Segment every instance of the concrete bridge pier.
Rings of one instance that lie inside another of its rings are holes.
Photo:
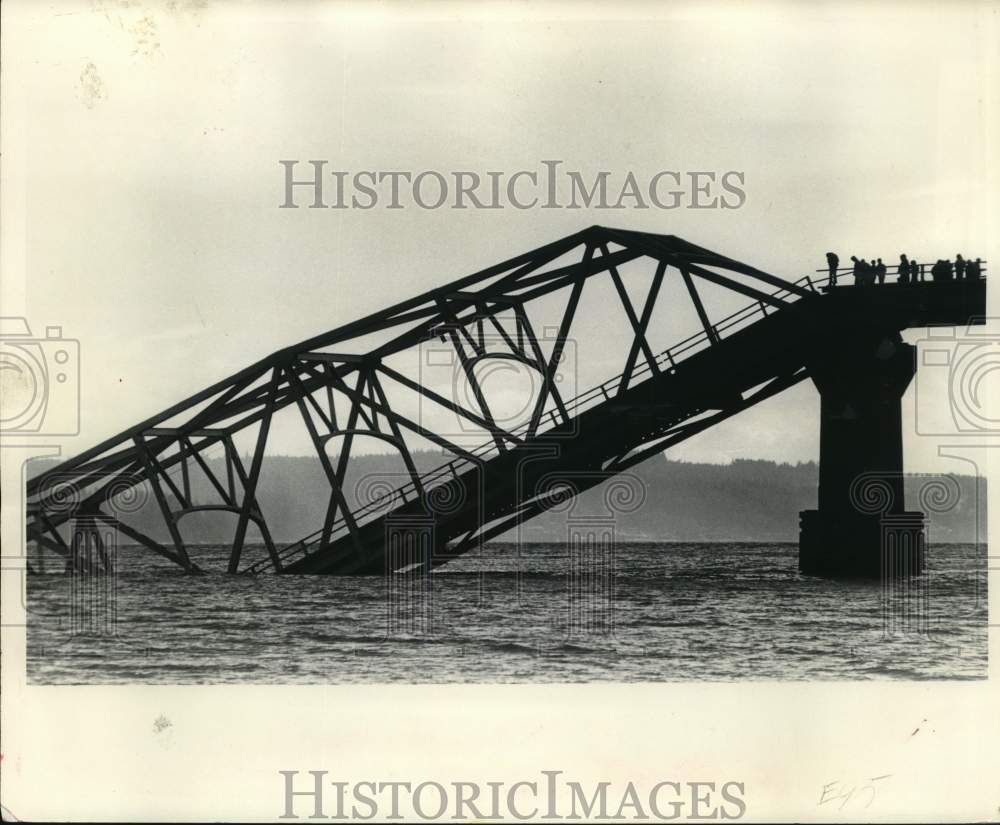
[[[905,510],[901,418],[901,399],[915,373],[915,347],[903,343],[899,333],[853,329],[848,334],[850,339],[827,351],[809,369],[821,397],[820,475],[818,509],[800,512],[799,568],[803,574],[837,578],[882,578],[919,574],[924,568],[924,513]]]

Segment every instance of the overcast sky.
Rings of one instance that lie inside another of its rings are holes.
[[[3,100],[3,315],[26,315],[37,331],[53,323],[81,342],[82,434],[62,446],[75,453],[277,349],[593,223],[678,235],[791,279],[821,266],[827,249],[894,261],[902,250],[923,261],[962,252],[996,261],[998,6],[986,3],[745,5],[585,6],[454,5],[370,7],[94,0],[65,4],[5,4]],[[315,159],[341,170],[541,170],[541,160],[560,158],[568,169],[649,177],[661,170],[743,171],[747,203],[736,210],[386,210],[284,210],[281,159]],[[745,456],[797,462],[818,457],[818,399],[811,384],[804,384],[671,451],[671,457],[717,462]],[[929,469],[938,441],[906,434],[908,468]],[[916,393],[905,404],[911,429]]]

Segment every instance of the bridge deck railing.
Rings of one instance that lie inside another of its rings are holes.
[[[924,282],[925,276],[930,273],[935,263],[916,263],[919,268],[920,282]],[[985,279],[986,275],[985,260],[980,260],[981,269],[978,277],[968,278],[958,278],[957,275],[953,275],[951,280],[976,280]],[[886,265],[886,277],[893,275],[899,276],[900,272],[901,264],[893,264],[891,265]],[[853,265],[845,267],[838,267],[835,271],[839,277],[841,275],[849,275],[853,274]],[[825,274],[829,273],[829,267],[815,270],[815,272]],[[955,262],[950,262],[953,268]],[[966,260],[966,264],[971,263]],[[909,269],[906,274],[909,275]]]
[[[392,509],[426,495],[435,488],[456,479],[464,472],[499,454],[495,441],[490,440],[469,451],[469,455],[475,459],[456,458],[420,476],[418,485],[413,481],[373,499],[351,514],[359,528]],[[677,364],[757,319],[781,310],[759,300],[744,307],[709,327],[678,342],[654,357],[657,373],[670,373],[676,370]],[[623,372],[565,402],[566,418],[562,417],[555,408],[541,415],[535,434],[542,434],[569,423],[573,417],[598,404],[611,400],[625,378]],[[284,564],[297,556],[308,556],[317,548],[326,530],[320,530],[280,549],[277,554],[279,561]],[[342,515],[332,525],[327,541],[342,537],[350,527]],[[647,360],[630,371],[629,384],[652,373],[654,368]],[[792,284],[818,294],[818,289],[811,276],[804,275]],[[772,298],[793,303],[796,293],[786,287],[769,294]],[[265,558],[247,567],[245,573],[258,574],[272,565],[270,558]],[[509,432],[516,438],[529,433],[531,424],[527,422]]]

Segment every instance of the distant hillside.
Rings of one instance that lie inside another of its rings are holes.
[[[799,511],[816,506],[818,466],[813,462],[790,465],[761,460],[739,460],[727,465],[676,462],[660,455],[628,471],[614,490],[606,490],[611,481],[581,495],[568,510],[542,514],[522,527],[522,537],[531,541],[560,540],[580,522],[606,523],[613,517],[617,536],[630,540],[727,541],[797,541]],[[311,457],[269,457],[259,483],[258,497],[276,541],[293,541],[321,527],[330,490],[319,462]],[[930,540],[942,542],[967,542],[986,539],[986,481],[972,476],[953,476],[960,491],[957,503],[942,513],[930,513]],[[374,492],[407,483],[403,467],[397,457],[373,455],[353,458],[344,493],[350,502],[366,501]],[[231,540],[235,516],[217,513],[195,513],[181,520],[182,534],[191,542],[223,542]],[[146,533],[165,541],[166,533],[152,497],[129,520]],[[627,484],[626,499],[636,495],[642,503],[632,512],[615,514],[605,503],[624,491]],[[442,464],[441,453],[416,453],[415,462],[422,471]],[[916,508],[918,493],[927,479],[907,478],[907,503]],[[195,500],[211,501],[207,479],[192,476]],[[53,464],[33,461],[32,472],[39,472]],[[222,478],[221,461],[212,467]]]

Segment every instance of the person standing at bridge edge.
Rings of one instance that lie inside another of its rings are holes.
[[[864,276],[864,270],[866,266],[863,260],[858,259],[856,256],[852,255],[851,259],[853,262],[853,270],[854,284],[857,286],[862,284]]]
[[[961,254],[956,254],[954,266],[956,279],[961,280],[965,277],[967,265],[967,263],[963,258]]]
[[[875,273],[879,285],[883,285],[885,280],[887,269],[881,258],[878,258],[874,268]]]
[[[916,260],[912,260],[910,263],[910,279],[911,283],[916,283],[923,280],[923,270]]]
[[[837,271],[839,264],[839,258],[835,252],[828,252],[826,255],[829,271],[828,282],[827,286],[832,287],[837,285]]]
[[[905,284],[909,282],[910,278],[910,265],[906,254],[900,254],[900,262],[897,268],[898,276],[898,283]]]

